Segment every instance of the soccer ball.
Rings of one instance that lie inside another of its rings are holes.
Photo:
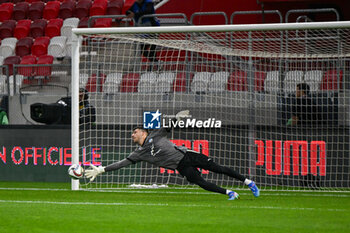
[[[84,169],[78,164],[74,164],[70,166],[68,170],[68,174],[71,178],[75,179],[79,179],[83,177]]]

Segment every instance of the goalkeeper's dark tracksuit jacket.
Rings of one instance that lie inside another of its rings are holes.
[[[144,142],[142,146],[140,146],[125,159],[107,166],[105,167],[105,171],[113,171],[137,162],[144,161],[148,162],[156,166],[170,169],[175,170],[187,151],[187,148],[182,146],[178,146],[169,141],[166,136],[167,131],[165,129],[161,128],[152,131],[147,137]]]

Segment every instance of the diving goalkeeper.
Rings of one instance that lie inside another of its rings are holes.
[[[145,161],[157,166],[166,168],[176,170],[191,183],[195,184],[206,190],[223,194],[228,195],[230,200],[234,200],[239,198],[239,194],[231,190],[225,189],[218,186],[203,179],[197,168],[200,168],[221,174],[224,174],[241,181],[249,187],[255,197],[259,197],[260,193],[258,188],[254,182],[248,179],[231,168],[219,165],[203,154],[190,150],[182,146],[177,146],[166,138],[167,130],[163,128],[154,130],[150,132],[142,127],[136,127],[133,131],[131,137],[134,142],[140,146],[126,158],[105,167],[101,166],[97,167],[91,164],[91,169],[87,169],[84,175],[92,181],[100,174],[116,170],[141,161]],[[185,110],[176,114],[176,120],[178,120],[189,115],[189,111]]]

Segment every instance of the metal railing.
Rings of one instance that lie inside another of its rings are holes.
[[[141,16],[138,21],[136,25],[137,26],[142,25],[142,20],[146,18],[150,18],[155,17],[159,19],[165,18],[168,22],[169,25],[171,21],[172,19],[174,23],[172,23],[170,24],[183,25],[188,25],[190,24],[188,20],[186,15],[182,13],[167,13],[165,14],[150,14]],[[161,25],[163,25],[161,19]]]
[[[194,24],[193,22],[195,17],[202,16],[223,16],[225,21],[225,24],[228,24],[228,18],[225,12],[217,11],[219,12],[196,12],[191,15],[190,22],[191,25],[195,25]]]
[[[285,22],[288,23],[289,23],[289,19],[290,15],[295,14],[301,14],[320,13],[331,13],[335,14],[336,18],[336,21],[338,21],[340,20],[340,16],[338,11],[336,9],[332,8],[323,8],[321,9],[296,9],[290,10],[286,13],[285,18]]]
[[[126,15],[100,15],[98,16],[93,16],[89,17],[88,22],[88,26],[89,28],[93,26],[92,23],[93,21],[94,23],[94,20],[98,19],[111,18],[112,20],[115,19],[120,19],[120,21],[124,21],[125,22],[125,26],[129,26],[130,22],[134,24],[132,25],[135,25],[135,23],[134,19],[127,18]]]
[[[277,15],[279,18],[279,23],[283,23],[283,17],[280,11],[276,10],[267,10],[263,11],[237,11],[232,13],[230,17],[230,24],[234,24],[234,17],[238,16],[239,15],[266,15],[264,14]]]

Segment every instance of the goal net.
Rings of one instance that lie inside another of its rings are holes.
[[[136,126],[153,127],[171,127],[170,121],[178,111],[189,109],[190,115],[182,125],[177,125],[167,136],[174,144],[183,145],[208,156],[219,164],[231,167],[253,180],[264,190],[350,190],[349,159],[349,94],[350,22],[329,22],[324,23],[207,26],[128,28],[73,29],[75,37],[72,47],[72,112],[73,116],[72,135],[72,163],[82,163],[86,168],[90,164],[105,166],[125,158],[138,147],[131,140],[132,129]],[[166,187],[197,188],[189,183],[175,171],[141,162],[119,170],[102,174],[93,183],[80,184],[80,188]],[[199,169],[205,179],[220,186],[236,189],[243,188],[243,184],[226,176]],[[79,88],[85,88],[89,103],[96,111],[96,119],[84,117],[86,106],[79,106]],[[77,181],[73,181],[73,189],[79,188]],[[161,117],[152,117],[158,112]]]

